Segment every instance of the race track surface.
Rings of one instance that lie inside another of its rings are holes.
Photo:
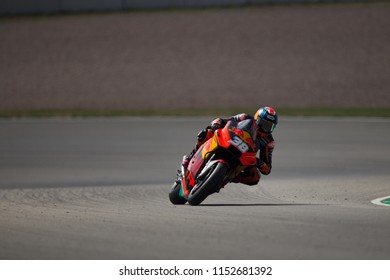
[[[206,199],[201,206],[175,206],[169,203],[168,193],[182,155],[190,151],[198,131],[209,123],[209,118],[154,118],[15,120],[0,120],[0,259],[390,259],[390,207],[374,205],[371,200],[390,195],[390,119],[378,119],[282,118],[274,135],[277,142],[274,154],[274,167],[271,175],[262,177],[260,184],[256,186],[232,184]]]

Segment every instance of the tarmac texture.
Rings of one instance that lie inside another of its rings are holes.
[[[218,194],[209,196],[200,207],[176,206],[169,203],[168,193],[182,156],[192,150],[197,132],[209,124],[210,119],[184,118],[39,119],[0,120],[0,259],[390,259],[390,208],[371,204],[372,199],[390,196],[390,123],[388,119],[282,118],[274,134],[276,141],[273,170],[269,176],[263,176],[258,186],[230,184]],[[390,106],[390,4],[377,4],[288,6],[235,9],[122,13],[46,17],[4,18],[0,20],[0,111],[51,108],[138,109],[142,108],[270,106],[274,107],[313,106],[367,107]]]
[[[0,121],[0,259],[390,259],[390,208],[371,204],[372,199],[390,196],[390,148],[390,122],[386,119],[318,119],[282,118],[274,134],[276,141],[272,174],[262,177],[259,185],[228,184],[220,193],[211,195],[199,206],[174,206],[169,202],[168,194],[182,156],[193,148],[196,132],[208,124],[210,119],[126,118],[122,119],[84,119],[16,120]]]

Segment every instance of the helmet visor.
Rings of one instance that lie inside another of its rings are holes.
[[[266,132],[264,133],[269,133],[273,132],[274,129],[276,125],[272,122],[268,121],[264,119],[260,119],[259,123],[258,124],[259,127],[261,131]]]

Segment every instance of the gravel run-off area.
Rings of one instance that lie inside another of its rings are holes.
[[[0,111],[50,108],[142,109],[155,108],[242,107],[268,105],[276,107],[311,106],[368,107],[390,107],[390,3],[366,4],[301,5],[295,6],[267,6],[244,8],[155,11],[5,18],[0,20]]]

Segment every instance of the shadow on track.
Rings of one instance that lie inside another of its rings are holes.
[[[252,203],[247,204],[243,203],[230,203],[226,204],[202,204],[197,206],[202,206],[206,207],[209,206],[214,207],[233,206],[245,207],[246,206],[285,206],[307,206],[312,205],[310,206],[317,205],[325,205],[323,204],[276,204],[254,203],[256,204]]]

